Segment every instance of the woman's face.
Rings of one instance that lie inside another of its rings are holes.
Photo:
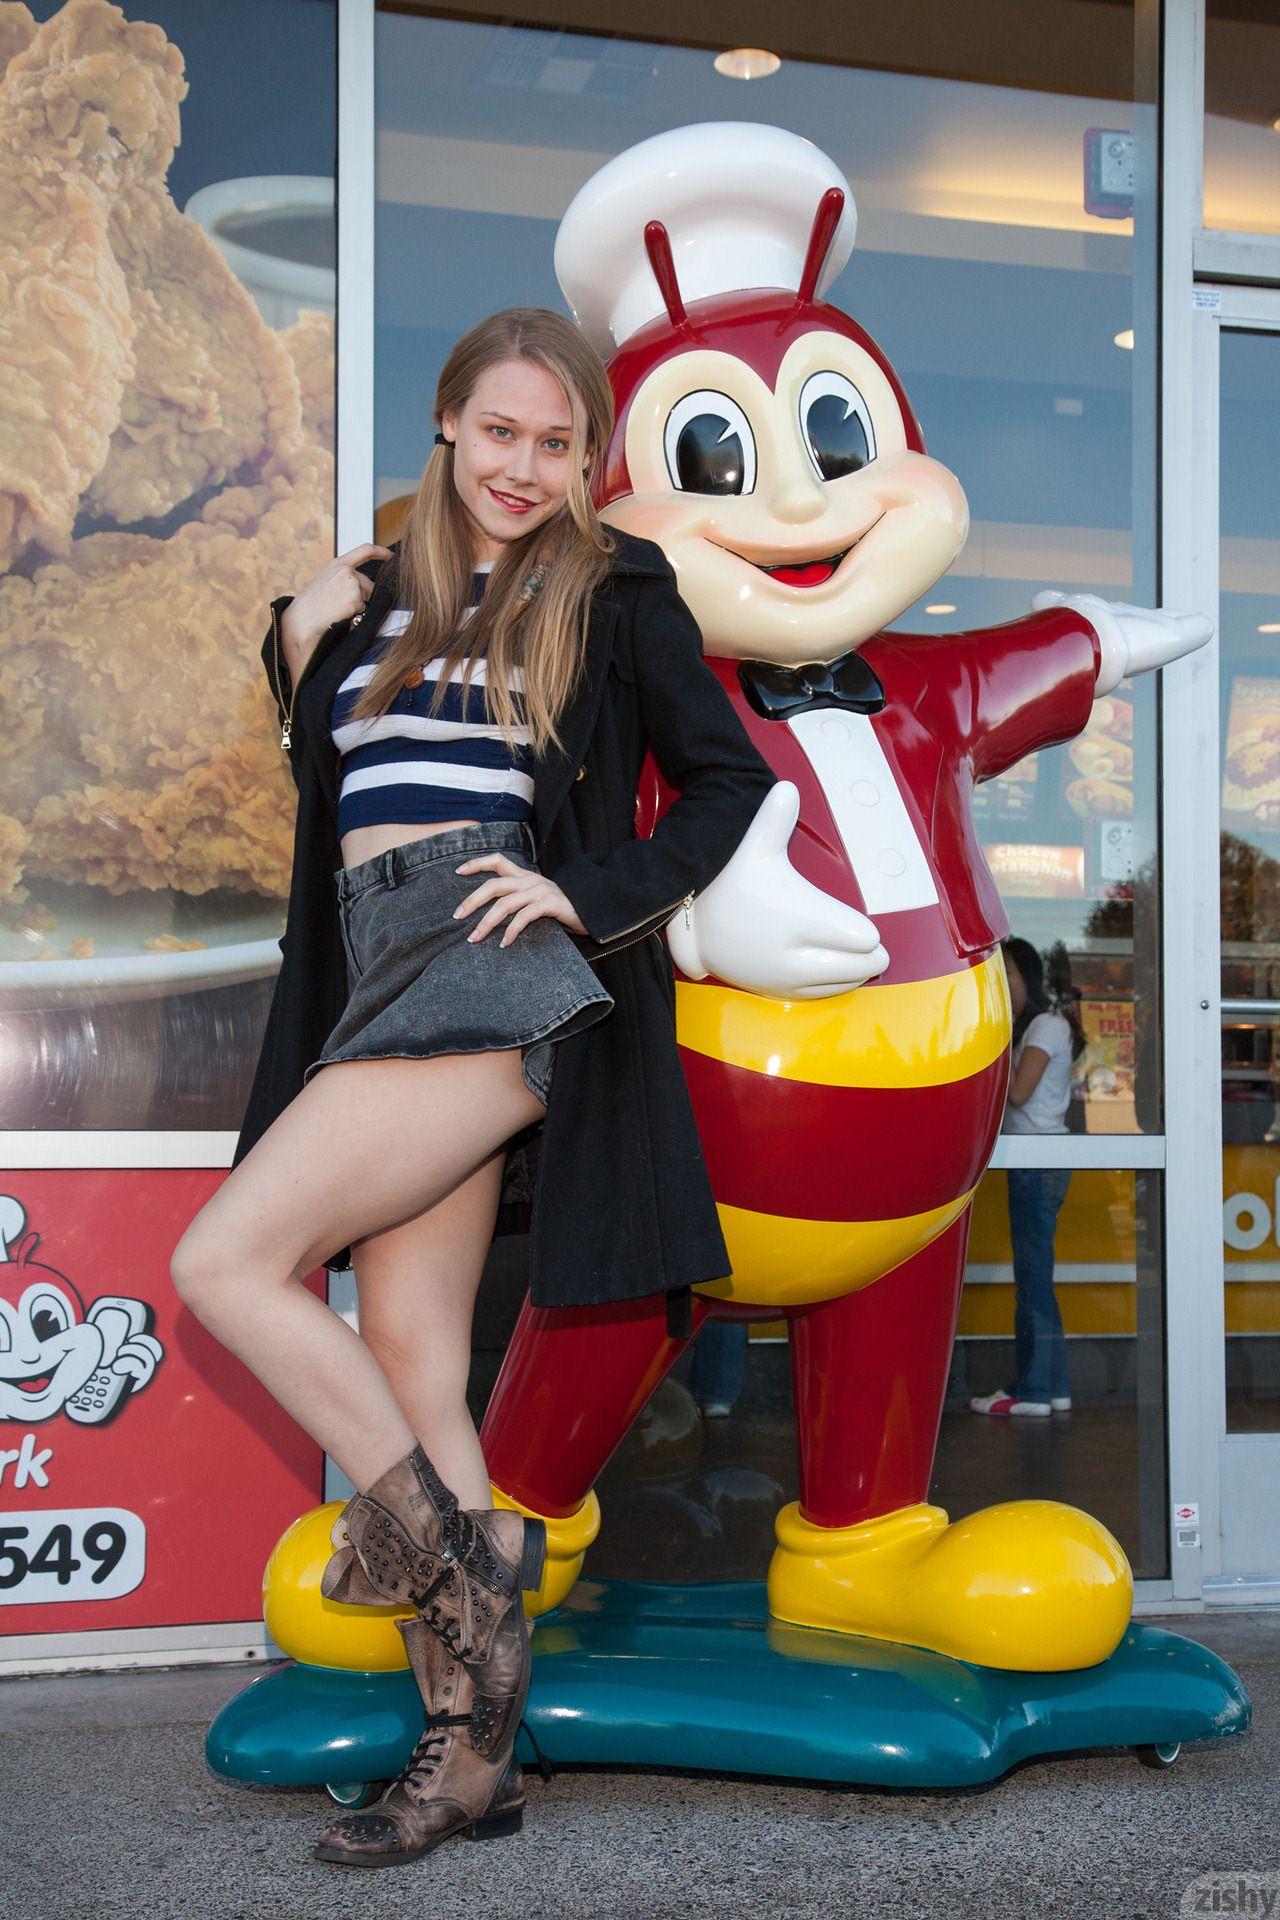
[[[1019,1016],[1025,1007],[1027,996],[1025,982],[1015,962],[1005,950],[1003,956],[1008,983],[1012,1013],[1015,1019]]]
[[[568,488],[572,418],[583,419],[582,403],[575,394],[572,408],[560,384],[544,367],[523,359],[512,359],[488,367],[461,409],[444,409],[441,428],[454,445],[453,480],[470,520],[477,561],[495,561],[506,542],[525,537],[558,511]]]

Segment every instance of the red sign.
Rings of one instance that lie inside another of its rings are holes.
[[[169,1282],[169,1257],[192,1217],[225,1176],[221,1171],[58,1171],[0,1174],[0,1611],[0,1635],[243,1621],[261,1615],[261,1573],[275,1540],[291,1521],[322,1498],[322,1453],[255,1380],[179,1303]]]

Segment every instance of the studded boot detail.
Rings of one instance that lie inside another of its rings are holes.
[[[372,1807],[334,1817],[323,1830],[314,1849],[318,1859],[368,1868],[408,1864],[459,1832],[475,1840],[503,1837],[521,1829],[525,1796],[521,1770],[499,1728],[505,1724],[506,1702],[492,1702],[478,1692],[470,1672],[421,1618],[397,1621],[427,1710],[424,1732],[404,1769]]]
[[[349,1604],[378,1604],[390,1600],[414,1606],[459,1659],[484,1662],[490,1657],[500,1626],[513,1614],[523,1623],[520,1592],[539,1586],[545,1557],[545,1523],[507,1510],[462,1510],[420,1446],[345,1507],[333,1529],[334,1551],[320,1583],[323,1596]]]

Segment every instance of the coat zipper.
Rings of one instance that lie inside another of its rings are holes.
[[[607,957],[653,932],[659,931],[683,906],[687,926],[691,925],[691,906],[696,894],[692,891],[670,907],[629,928],[622,930],[622,936],[635,935],[635,939],[620,937],[616,943],[602,947],[598,957]]]
[[[293,717],[299,693],[319,651],[319,642],[312,650],[293,688],[292,695],[286,713],[279,691],[282,681],[282,645],[280,635],[280,615],[274,604],[272,610],[273,641],[276,666],[276,692],[278,709],[283,715],[280,746],[283,751],[291,751]]]
[[[278,710],[282,715],[281,750],[290,751],[293,711],[297,696],[297,688],[295,684],[286,713],[280,691],[282,684],[282,647],[280,635],[280,617],[278,608],[274,603],[271,608],[276,678],[276,693]]]

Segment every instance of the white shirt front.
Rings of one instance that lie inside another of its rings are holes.
[[[931,868],[870,717],[852,710],[813,708],[791,718],[786,724],[799,743],[827,801],[862,896],[865,913],[871,917],[936,905],[938,895]]]
[[[1012,1062],[1015,1072],[1025,1050],[1029,1045],[1048,1055],[1048,1062],[1035,1088],[1021,1108],[1006,1104],[1002,1130],[1008,1134],[1058,1134],[1067,1132],[1065,1120],[1070,1098],[1070,1080],[1072,1061],[1072,1033],[1068,1022],[1060,1013],[1044,1012],[1034,1016],[1013,1051]]]

